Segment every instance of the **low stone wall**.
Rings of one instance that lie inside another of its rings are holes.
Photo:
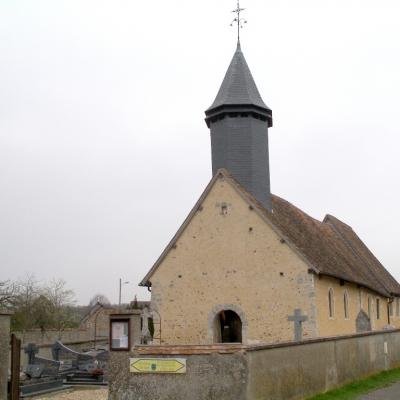
[[[50,330],[42,331],[38,329],[21,332],[13,332],[23,343],[34,343],[38,345],[42,345],[53,344],[55,341],[60,340],[64,342],[81,342],[93,340],[93,335],[91,335],[89,330],[83,329],[68,329],[64,331],[60,332],[57,330]]]
[[[250,348],[248,352],[249,372],[247,388],[247,399],[303,399],[318,393],[323,392],[378,372],[400,366],[400,330],[395,331],[365,334],[334,338],[314,340],[300,344],[285,345],[272,347],[270,346]]]
[[[130,353],[111,352],[111,366],[109,400],[147,399],[158,400],[252,400],[294,400],[303,399],[313,395],[384,370],[400,366],[400,330],[370,333],[261,346],[218,345],[212,346],[135,346]],[[154,358],[181,357],[186,358],[187,366],[186,374],[137,374],[129,372],[129,361],[130,357],[150,357]]]

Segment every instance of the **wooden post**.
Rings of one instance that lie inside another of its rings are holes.
[[[21,344],[21,340],[17,338],[13,333],[11,336],[11,375],[10,396],[10,400],[19,400],[20,390],[19,386],[20,382],[20,364]]]
[[[10,331],[11,313],[7,311],[0,309],[0,400],[7,400],[8,396],[8,380],[10,357]]]

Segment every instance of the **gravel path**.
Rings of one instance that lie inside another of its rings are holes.
[[[101,388],[99,389],[90,389],[76,390],[51,394],[46,395],[34,398],[34,400],[107,400],[108,396],[108,388]]]

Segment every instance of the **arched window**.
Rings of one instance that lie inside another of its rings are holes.
[[[392,317],[394,316],[393,307],[394,309],[393,304],[393,302],[390,302],[389,304],[388,302],[389,316]]]
[[[345,319],[349,319],[349,304],[348,295],[347,291],[344,291],[344,299],[343,297],[344,305],[344,315]]]
[[[223,310],[216,315],[215,323],[216,333],[216,342],[223,343],[242,343],[242,322],[238,314],[231,310]]]
[[[399,317],[400,317],[400,298],[396,298],[396,316]]]
[[[334,305],[334,296],[333,289],[331,288],[329,289],[328,298],[329,316],[329,318],[334,318],[334,312],[335,314]]]
[[[376,319],[379,320],[380,318],[380,300],[378,297],[376,300]]]
[[[372,311],[372,308],[371,297],[368,297],[368,316],[371,320]]]

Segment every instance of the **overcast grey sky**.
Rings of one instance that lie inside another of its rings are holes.
[[[101,292],[117,302],[119,277],[131,282],[123,290],[123,300],[128,301],[137,293],[140,298],[148,298],[147,291],[136,286],[180,225],[211,177],[210,139],[203,112],[213,101],[235,49],[235,32],[229,26],[236,0],[170,1],[105,0],[0,0],[0,279],[15,279],[33,271],[39,279],[64,278],[76,292],[79,302],[86,304],[94,293]],[[400,5],[398,0],[241,0],[249,22],[242,32],[242,48],[264,101],[273,109],[274,125],[269,134],[272,190],[319,220],[329,212],[351,225],[395,277],[400,280],[399,144],[400,56]]]

